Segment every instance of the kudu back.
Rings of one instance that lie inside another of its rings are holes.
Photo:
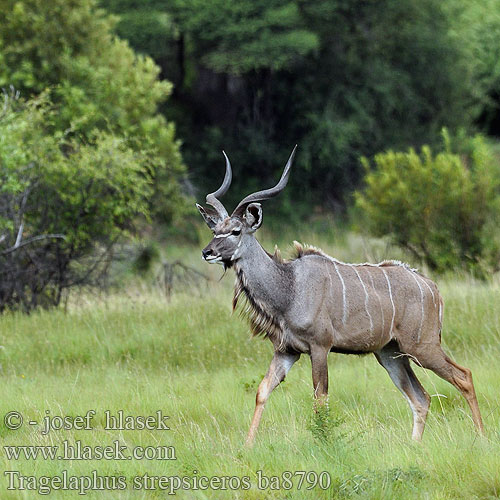
[[[397,261],[385,261],[378,264],[348,264],[333,258],[313,247],[304,247],[295,241],[295,259],[284,261],[277,251],[272,255],[266,252],[254,236],[263,219],[260,202],[278,195],[286,187],[295,153],[295,147],[276,187],[251,194],[243,199],[230,216],[218,198],[227,193],[232,177],[231,165],[225,153],[226,173],[220,189],[206,196],[207,208],[196,206],[215,236],[202,252],[202,256],[208,263],[218,263],[235,270],[236,276],[233,304],[235,309],[242,295],[246,301],[244,312],[248,317],[253,334],[268,337],[274,345],[274,354],[268,372],[258,387],[255,410],[247,439],[248,445],[253,442],[265,404],[271,392],[281,383],[292,366],[304,352],[311,357],[314,394],[319,405],[326,401],[328,386],[327,356],[329,352],[364,354],[373,353],[407,400],[413,414],[413,439],[421,440],[431,399],[416,377],[410,365],[410,360],[433,371],[456,387],[469,403],[475,425],[482,434],[483,426],[470,370],[453,362],[441,348],[443,301],[435,283],[407,265]]]

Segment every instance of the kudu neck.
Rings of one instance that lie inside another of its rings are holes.
[[[245,246],[245,250],[235,264],[235,270],[238,278],[244,281],[247,294],[251,294],[254,298],[268,305],[277,312],[284,312],[291,298],[291,290],[293,287],[293,272],[288,265],[274,259],[266,252],[258,240],[253,236],[248,238]]]

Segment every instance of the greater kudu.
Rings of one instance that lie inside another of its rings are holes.
[[[413,414],[413,439],[421,440],[431,399],[416,377],[408,360],[431,370],[455,386],[463,395],[469,404],[475,426],[482,434],[483,426],[470,370],[453,362],[441,348],[443,301],[435,283],[407,265],[397,261],[385,261],[378,264],[348,264],[335,259],[312,247],[303,247],[295,242],[295,259],[283,261],[277,251],[273,256],[266,252],[255,238],[253,233],[262,225],[262,210],[259,202],[278,195],[286,186],[295,153],[295,147],[276,187],[245,196],[230,216],[218,198],[225,194],[230,185],[232,177],[230,162],[226,155],[226,172],[221,188],[205,197],[209,208],[197,207],[215,236],[201,254],[208,263],[221,263],[225,268],[234,267],[236,274],[233,309],[243,293],[247,303],[246,311],[254,335],[262,334],[270,339],[274,347],[274,355],[267,373],[258,388],[255,411],[246,442],[253,443],[266,400],[303,352],[311,357],[314,394],[321,401],[326,399],[328,387],[327,354],[331,352],[362,354],[372,352],[407,400]]]

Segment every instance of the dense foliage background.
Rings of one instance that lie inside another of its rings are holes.
[[[158,107],[170,94],[173,85],[158,78],[159,69],[149,57],[135,53],[126,42],[117,38],[113,32],[115,20],[92,0],[56,1],[29,0],[24,1],[0,0],[0,22],[2,29],[0,36],[0,86],[6,88],[13,86],[26,100],[50,88],[50,100],[57,109],[53,126],[55,132],[70,134],[85,141],[97,131],[106,131],[126,139],[134,150],[148,150],[149,168],[156,192],[150,205],[158,215],[169,222],[182,205],[177,181],[184,171],[173,126],[158,111]]]
[[[193,182],[203,192],[216,184],[213,173],[221,170],[220,150],[224,148],[233,160],[236,172],[231,198],[233,202],[246,191],[275,179],[295,142],[300,146],[297,163],[287,197],[298,200],[284,210],[305,215],[317,205],[331,209],[345,208],[353,189],[358,187],[363,171],[358,159],[389,148],[402,149],[439,144],[441,127],[498,133],[497,109],[499,88],[500,6],[499,1],[469,2],[458,0],[385,0],[381,1],[329,0],[214,1],[186,0],[159,1],[109,0],[100,4],[119,15],[117,33],[128,40],[138,52],[152,56],[161,68],[161,75],[174,83],[173,98],[164,113],[175,121],[183,141],[183,154]]]

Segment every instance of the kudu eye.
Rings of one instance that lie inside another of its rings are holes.
[[[240,229],[236,229],[232,230],[231,234],[235,236],[236,236],[240,235],[241,231]]]

